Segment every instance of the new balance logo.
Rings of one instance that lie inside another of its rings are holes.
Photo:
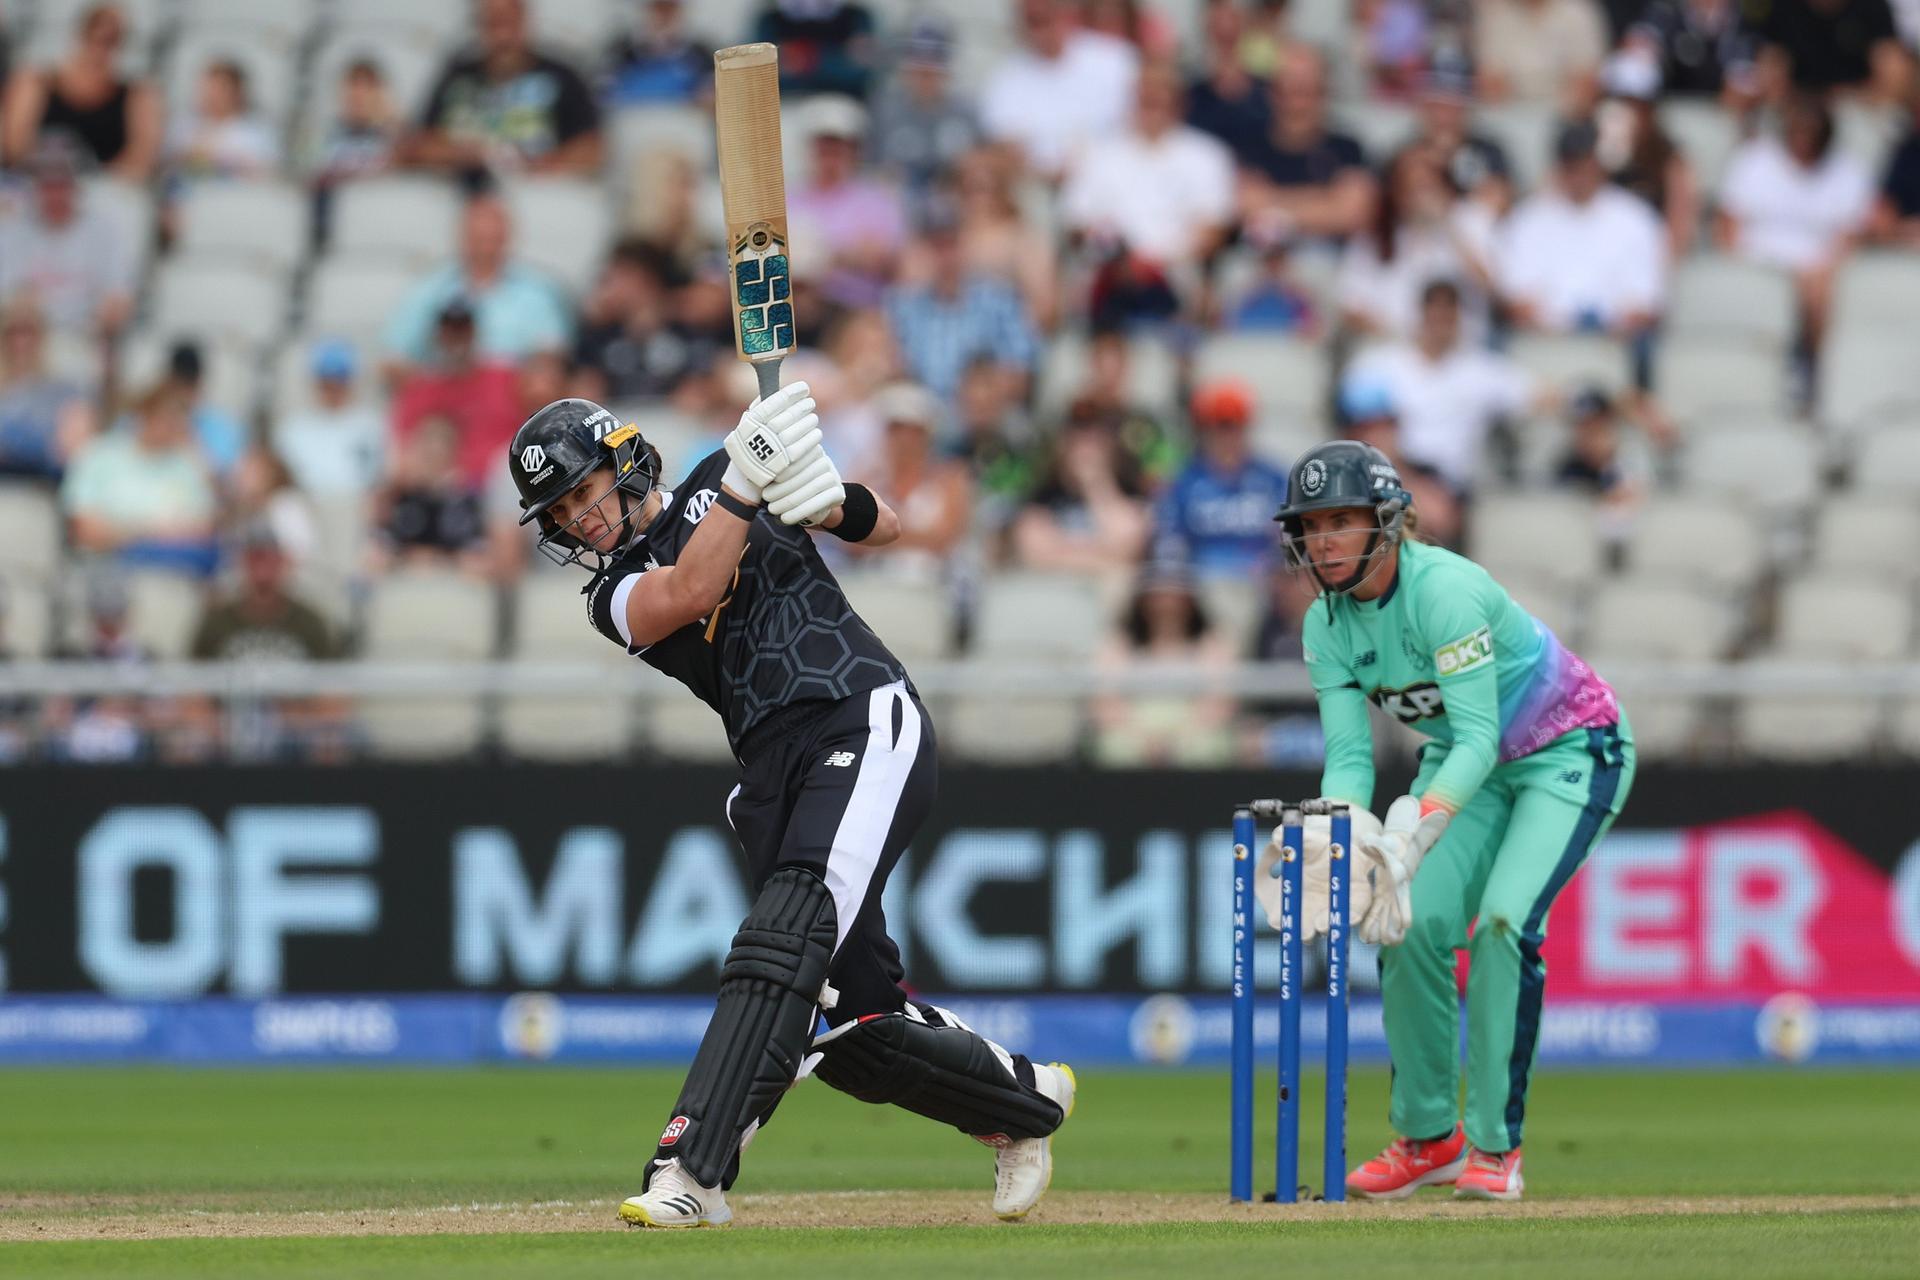
[[[830,754],[823,763],[825,767],[832,767],[843,768],[852,765],[856,758],[855,753],[848,751],[840,751]]]
[[[749,449],[759,461],[764,462],[768,460],[774,451],[773,444],[765,436],[755,435],[748,443]]]
[[[1373,666],[1377,661],[1377,650],[1368,650],[1359,654],[1355,659],[1354,664],[1355,668]]]
[[[1570,785],[1578,785],[1584,777],[1583,771],[1577,770],[1563,770],[1557,776],[1557,781]]]

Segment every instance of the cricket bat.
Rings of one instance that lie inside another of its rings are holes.
[[[772,43],[755,43],[719,49],[714,55],[717,152],[725,223],[729,283],[738,356],[753,364],[763,399],[779,387],[779,363],[795,346],[787,238],[788,233],[781,140],[777,49]]]

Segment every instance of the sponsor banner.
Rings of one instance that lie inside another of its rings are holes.
[[[692,1059],[711,1010],[710,1002],[692,997],[600,997],[528,993],[505,998],[484,995],[249,1001],[218,998],[172,1002],[122,1002],[93,997],[11,999],[0,1007],[0,1064],[131,1060],[174,1064],[539,1063],[682,1066]],[[1591,1067],[1736,1066],[1770,1062],[1825,1064],[1920,1063],[1920,1004],[1822,1004],[1792,993],[1761,1004],[1731,1001],[1700,1004],[1549,1002],[1538,1049],[1544,1066]],[[1087,1067],[1227,1067],[1231,1034],[1230,1002],[1222,997],[1047,996],[989,1000],[935,997],[987,1037],[1041,1059],[1062,1059]],[[1380,1064],[1388,1060],[1378,1000],[1359,999],[1351,1009],[1350,1052],[1354,1062]],[[1278,1043],[1278,1002],[1268,997],[1256,1011],[1256,1055],[1263,1071],[1271,1069]],[[1324,1054],[1324,1007],[1316,997],[1303,1010],[1303,1059],[1311,1069]]]

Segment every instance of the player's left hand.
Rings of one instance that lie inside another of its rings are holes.
[[[812,461],[794,467],[764,489],[763,496],[769,511],[787,525],[811,526],[845,501],[846,493],[840,474],[830,458],[821,450]]]
[[[751,501],[762,501],[765,488],[789,471],[806,468],[820,452],[821,431],[808,384],[801,380],[783,387],[767,398],[754,400],[724,443],[730,462],[723,484]]]
[[[1404,794],[1390,805],[1379,836],[1356,840],[1364,860],[1371,863],[1371,868],[1357,868],[1363,875],[1370,869],[1372,881],[1371,902],[1355,930],[1362,940],[1379,945],[1395,945],[1403,940],[1411,921],[1411,883],[1423,858],[1445,830],[1451,815],[1440,809],[1421,817],[1419,799]]]
[[[1333,868],[1331,848],[1331,817],[1324,815],[1308,816],[1303,822],[1301,929],[1303,941],[1310,941],[1326,933],[1330,922],[1330,880]],[[1379,836],[1380,822],[1366,809],[1355,807],[1351,809],[1351,839],[1355,847],[1344,851],[1344,866],[1349,877],[1348,923],[1358,922],[1370,907],[1371,891],[1367,871],[1371,865],[1358,857],[1358,847],[1364,840]],[[1284,827],[1277,827],[1255,868],[1254,891],[1273,928],[1280,929],[1283,915],[1280,876],[1280,860]]]

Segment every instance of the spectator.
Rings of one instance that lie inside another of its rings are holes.
[[[31,293],[54,330],[106,339],[118,334],[131,316],[136,269],[124,235],[107,212],[83,196],[70,147],[56,140],[41,144],[31,160],[32,198],[0,219],[0,299]]]
[[[861,174],[861,155],[868,124],[867,110],[849,97],[834,96],[817,99],[808,105],[808,126],[813,162],[808,183],[788,194],[789,219],[805,228],[795,234],[825,253],[824,268],[817,257],[809,262],[808,271],[819,279],[822,294],[836,305],[854,308],[874,305],[894,276],[907,234],[906,206],[900,191],[890,181]]]
[[[298,487],[286,462],[271,450],[258,446],[248,449],[235,471],[233,504],[226,518],[227,526],[262,530],[271,536],[279,553],[299,567],[309,563],[319,544],[319,534],[311,504]]]
[[[1023,216],[1014,187],[1018,176],[1013,159],[1000,149],[976,148],[961,160],[957,168],[959,231],[964,260],[972,271],[1000,278],[1016,288],[1024,302],[1028,318],[1042,331],[1051,331],[1058,322],[1061,304],[1056,249],[1051,236]],[[918,278],[924,277],[923,265],[910,259],[906,269]]]
[[[628,239],[617,245],[583,308],[574,355],[582,380],[581,394],[598,402],[665,398],[713,353],[711,347],[681,325],[674,314],[674,265],[668,254],[643,241]]]
[[[1238,164],[1249,164],[1264,145],[1271,125],[1270,89],[1266,82],[1250,72],[1241,51],[1248,20],[1237,0],[1209,0],[1204,13],[1204,64],[1201,74],[1188,83],[1185,104],[1186,123],[1221,140],[1232,152]]]
[[[1017,510],[1036,483],[1036,465],[1030,445],[1032,430],[1002,370],[990,359],[982,357],[969,364],[962,376],[956,403],[958,438],[952,454],[968,467],[975,496],[974,527],[995,541],[1007,530]]]
[[[1220,677],[1220,687],[1202,696],[1101,694],[1095,697],[1092,711],[1095,730],[1094,756],[1104,767],[1219,767],[1231,757],[1233,700],[1224,690],[1226,668],[1233,655],[1229,644],[1218,634],[1195,591],[1195,585],[1183,564],[1156,561],[1145,566],[1121,620],[1120,634],[1102,647],[1097,659],[1100,670],[1117,673],[1137,664],[1201,665]]]
[[[1419,531],[1421,540],[1457,550],[1461,544],[1464,505],[1461,495],[1431,467],[1407,458],[1400,448],[1400,413],[1388,388],[1379,381],[1359,376],[1356,370],[1344,380],[1339,393],[1339,414],[1343,436],[1377,447],[1393,462],[1419,513]]]
[[[1020,566],[1034,569],[1070,571],[1110,577],[1125,575],[1138,563],[1152,529],[1143,476],[1110,420],[1086,406],[1076,406],[1054,440],[1041,480],[1016,517],[1012,529],[1013,550]]]
[[[371,57],[360,57],[349,63],[342,73],[338,89],[336,118],[329,123],[311,168],[319,218],[325,226],[331,192],[345,182],[383,172],[392,165],[401,132],[401,118],[381,65]]]
[[[1646,458],[1633,456],[1623,445],[1623,434],[1616,407],[1603,389],[1585,386],[1571,400],[1567,417],[1573,433],[1567,450],[1558,463],[1553,477],[1555,485],[1599,500],[1609,514],[1609,523],[1619,532],[1617,540],[1624,539],[1633,509],[1644,499],[1650,485]]]
[[[1257,273],[1226,295],[1222,309],[1222,325],[1231,330],[1294,334],[1316,341],[1322,328],[1312,288],[1295,278],[1292,269],[1292,252],[1284,240],[1267,245],[1259,251]]]
[[[1671,97],[1716,98],[1729,110],[1745,110],[1757,99],[1756,63],[1758,48],[1754,31],[1743,21],[1736,0],[1653,0],[1628,33],[1625,49],[1650,51],[1658,59],[1665,93]]]
[[[1352,237],[1343,251],[1337,284],[1344,323],[1363,335],[1401,340],[1411,339],[1420,326],[1423,289],[1439,277],[1464,282],[1469,334],[1478,341],[1487,331],[1486,287],[1489,283],[1495,234],[1495,215],[1486,203],[1456,198],[1444,175],[1441,153],[1417,143],[1401,149],[1388,165],[1369,234]]]
[[[1599,332],[1631,340],[1643,339],[1664,307],[1667,264],[1665,230],[1647,202],[1608,184],[1596,155],[1597,131],[1585,121],[1564,125],[1556,141],[1556,168],[1551,185],[1521,203],[1501,227],[1496,244],[1496,277],[1513,321],[1524,329]]]
[[[685,28],[685,5],[679,0],[646,0],[634,7],[645,15],[635,27],[620,33],[607,53],[603,99],[613,108],[667,104],[690,104],[709,100],[712,92],[713,47],[692,37]]]
[[[475,311],[464,300],[455,298],[440,311],[435,332],[434,358],[426,365],[412,371],[399,385],[393,404],[394,440],[398,450],[407,451],[413,433],[428,423],[445,424],[455,439],[455,476],[478,492],[497,468],[507,444],[523,419],[517,375],[513,366],[486,356],[477,343]]]
[[[1266,244],[1281,236],[1341,237],[1361,231],[1371,214],[1375,191],[1360,144],[1346,135],[1329,130],[1326,123],[1326,69],[1322,56],[1306,45],[1285,48],[1272,84],[1273,124],[1263,146],[1254,154],[1243,175],[1240,207],[1249,240]]]
[[[564,349],[571,339],[571,321],[557,287],[542,274],[510,257],[513,228],[505,203],[497,195],[481,194],[468,199],[463,213],[457,261],[430,274],[405,294],[390,318],[384,337],[389,359],[402,367],[428,358],[435,325],[443,310],[456,299],[468,305],[477,322],[479,351],[485,357],[516,361],[535,351]]]
[[[1721,247],[1754,261],[1792,274],[1801,306],[1802,336],[1807,353],[1817,353],[1825,331],[1835,273],[1867,225],[1873,202],[1872,178],[1860,161],[1835,144],[1835,125],[1829,108],[1815,97],[1799,96],[1790,101],[1782,119],[1782,136],[1762,135],[1743,144],[1734,154],[1723,182],[1716,232]]]
[[[230,413],[206,398],[204,392],[204,364],[201,347],[191,340],[173,343],[169,351],[167,378],[186,401],[195,438],[216,475],[224,477],[231,473],[246,449],[248,436],[247,428]]]
[[[386,427],[379,411],[356,396],[357,357],[351,345],[340,341],[324,341],[315,345],[310,356],[312,404],[275,422],[271,435],[273,451],[284,460],[296,485],[315,497],[340,498],[371,493],[384,467]]]
[[[245,70],[237,61],[215,58],[202,69],[192,109],[175,120],[168,133],[164,157],[173,182],[207,177],[256,178],[274,171],[281,161],[279,146],[273,126],[255,111],[250,101]]]
[[[1062,216],[1069,231],[1144,260],[1141,269],[1172,271],[1207,260],[1223,241],[1231,225],[1235,194],[1232,155],[1219,140],[1180,122],[1181,86],[1172,68],[1157,64],[1142,69],[1137,81],[1137,100],[1131,127],[1090,143],[1069,163],[1062,198]]]
[[[981,140],[980,128],[971,106],[955,94],[951,72],[952,36],[945,27],[931,20],[921,20],[901,43],[897,72],[881,94],[876,109],[875,153],[880,163],[901,180],[917,213],[937,184],[958,165],[962,157]]]
[[[148,718],[139,698],[115,695],[77,700],[54,696],[45,703],[45,740],[49,754],[55,761],[93,764],[130,762],[143,756],[148,748]],[[131,603],[129,587],[117,572],[101,569],[88,577],[84,596],[85,631],[77,644],[62,647],[60,658],[131,667],[149,665],[153,654],[133,636],[130,624]]]
[[[1193,394],[1190,413],[1196,444],[1195,455],[1161,495],[1156,508],[1152,555],[1155,560],[1184,562],[1201,578],[1243,581],[1262,572],[1275,547],[1272,524],[1273,513],[1286,503],[1287,475],[1283,470],[1254,455],[1249,439],[1255,405],[1249,386],[1234,379],[1203,383]]]
[[[1397,406],[1399,453],[1438,472],[1450,485],[1465,493],[1478,479],[1485,440],[1498,420],[1522,416],[1541,396],[1530,377],[1506,356],[1482,348],[1465,338],[1460,291],[1450,280],[1436,280],[1422,289],[1418,325],[1413,340],[1373,349],[1355,361],[1349,375],[1353,380],[1382,388],[1390,405]]]
[[[1024,48],[1001,60],[982,92],[980,111],[984,129],[991,138],[1015,145],[1023,154],[1027,168],[1045,178],[1057,177],[1080,146],[1123,129],[1132,99],[1139,58],[1134,47],[1104,34],[1074,29],[1072,10],[1065,0],[1019,0]]]
[[[1482,0],[1474,6],[1474,60],[1478,68],[1480,97],[1491,102],[1519,101],[1555,107],[1572,116],[1584,115],[1593,105],[1598,76],[1609,45],[1604,18],[1593,0]]]
[[[25,165],[43,140],[57,137],[117,179],[138,185],[150,179],[159,153],[163,128],[161,95],[151,83],[125,80],[117,69],[118,52],[126,37],[126,22],[115,4],[98,4],[84,11],[76,27],[76,43],[61,61],[48,68],[22,69],[4,82],[5,96],[0,112],[0,157],[8,165]]]
[[[1455,194],[1487,207],[1495,216],[1505,213],[1513,197],[1511,170],[1506,153],[1497,141],[1471,129],[1471,112],[1474,101],[1474,79],[1471,66],[1461,56],[1436,54],[1422,81],[1417,103],[1419,132],[1413,142],[1436,154],[1448,184]]]
[[[212,573],[218,561],[214,538],[217,498],[210,466],[193,437],[187,396],[179,387],[164,379],[143,395],[135,406],[133,425],[94,437],[77,455],[62,481],[61,502],[69,519],[71,542],[81,551],[113,556],[123,565],[171,569],[204,577]]]
[[[1661,124],[1656,111],[1661,87],[1658,65],[1650,55],[1638,51],[1618,53],[1608,61],[1604,75],[1605,98],[1596,111],[1597,151],[1613,183],[1643,199],[1662,215],[1666,226],[1669,257],[1677,261],[1690,251],[1700,230],[1700,199],[1691,164]]]
[[[369,572],[378,575],[397,568],[454,568],[483,578],[491,572],[486,522],[477,488],[462,475],[460,431],[447,417],[431,417],[419,422],[398,447],[390,477],[375,497],[376,540],[369,550]],[[504,440],[499,451],[488,456],[491,462],[504,454]]]
[[[46,324],[40,310],[30,297],[23,296],[0,310],[0,476],[58,482],[69,463],[94,434],[96,423],[91,395],[85,387],[50,370],[46,355]]]
[[[769,0],[757,21],[752,39],[777,44],[780,50],[780,82],[783,92],[797,96],[832,93],[865,99],[876,60],[873,16],[864,5],[843,0]]]
[[[951,400],[966,367],[979,356],[989,357],[1023,388],[1039,356],[1036,336],[1010,283],[966,266],[955,210],[939,205],[928,212],[921,245],[927,265],[926,282],[894,289],[886,303],[896,342],[912,377],[943,401]]]
[[[1909,249],[1920,249],[1920,94],[1910,104],[1908,129],[1891,156],[1876,198],[1870,228],[1872,236],[1881,243]]]
[[[1074,401],[1074,413],[1099,418],[1114,432],[1146,484],[1155,490],[1168,481],[1183,462],[1182,450],[1160,413],[1142,401],[1139,379],[1134,375],[1134,343],[1154,339],[1132,337],[1124,329],[1096,329],[1089,340],[1085,376]],[[1147,397],[1154,398],[1158,392],[1149,389]]]
[[[940,406],[925,389],[908,382],[882,388],[873,404],[885,427],[878,453],[854,474],[876,492],[885,494],[900,517],[901,537],[883,557],[849,546],[849,554],[874,570],[930,582],[948,579],[954,568],[953,559],[968,532],[973,502],[972,478],[966,462],[937,453],[934,438],[941,414]]]
[[[1388,99],[1404,98],[1418,87],[1431,44],[1430,17],[1425,0],[1359,0],[1355,6],[1351,32],[1372,93]]]
[[[1761,84],[1769,97],[1782,104],[1794,91],[1824,95],[1834,92],[1887,106],[1905,101],[1912,78],[1910,56],[1900,44],[1889,0],[1771,0],[1760,28],[1763,45],[1759,63]]]
[[[1156,59],[1172,58],[1179,54],[1179,33],[1158,8],[1144,7],[1139,0],[1081,0],[1080,15],[1081,29],[1117,39]]]
[[[415,166],[465,173],[485,171],[593,176],[603,163],[599,110],[584,79],[572,67],[531,47],[524,0],[476,0],[478,48],[461,52],[450,60],[431,93],[419,127],[402,148],[403,160]]]

